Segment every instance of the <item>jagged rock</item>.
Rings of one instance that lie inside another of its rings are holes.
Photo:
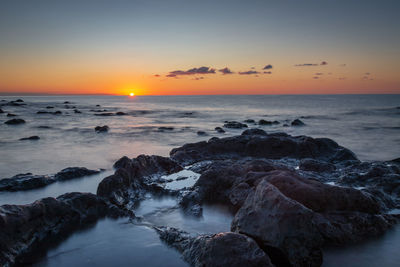
[[[268,256],[257,244],[254,240],[247,236],[236,233],[228,232],[211,235],[202,235],[195,238],[189,236],[189,234],[178,230],[174,228],[156,228],[162,240],[182,253],[183,257],[190,265],[195,267],[210,266],[230,266],[234,267],[251,266],[257,267],[255,266],[265,267],[274,266],[271,262]]]
[[[25,120],[21,119],[12,119],[5,122],[5,124],[11,125],[15,125],[22,124],[26,123]]]
[[[141,155],[136,158],[131,159],[124,157],[117,161],[113,166],[117,169],[114,174],[102,180],[97,189],[97,194],[105,198],[112,203],[121,206],[125,205],[131,201],[141,197],[147,190],[153,191],[155,187],[151,186],[155,179],[151,176],[156,175],[160,176],[164,174],[170,174],[184,169],[176,162],[169,158],[158,156],[151,156]]]

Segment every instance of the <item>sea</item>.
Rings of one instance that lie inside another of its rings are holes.
[[[0,105],[12,100],[23,99],[19,106],[0,106],[4,113],[0,114],[0,179],[8,178],[20,173],[53,174],[67,167],[81,166],[91,169],[106,169],[100,174],[79,179],[55,183],[40,189],[17,192],[0,192],[0,204],[27,204],[44,197],[55,197],[64,193],[77,191],[96,193],[98,183],[113,172],[112,164],[124,155],[132,158],[142,154],[168,156],[171,149],[189,143],[207,140],[213,137],[226,137],[240,134],[244,129],[225,129],[225,133],[216,132],[214,127],[222,127],[226,121],[267,120],[280,122],[276,124],[263,126],[247,121],[248,128],[260,128],[268,132],[285,132],[292,135],[305,135],[313,137],[327,137],[348,148],[362,161],[383,161],[400,158],[400,95],[234,95],[184,96],[133,96],[85,95],[0,96]],[[134,223],[126,219],[105,219],[72,235],[38,254],[36,266],[175,266],[187,266],[178,252],[162,243],[151,227]],[[175,208],[176,200],[168,197],[156,198],[150,196],[134,210],[154,225],[160,224],[177,227],[195,234],[229,231],[233,214],[222,206],[205,206],[203,218],[188,217]],[[400,256],[397,252],[400,247],[400,228],[396,227],[384,236],[345,248],[329,248],[324,251],[324,266],[398,266]],[[13,118],[23,118],[27,123],[20,125],[8,125],[3,122]],[[95,126],[109,126],[108,132],[95,132]],[[298,119],[304,122],[304,126],[291,126],[291,121]],[[31,136],[40,136],[39,140],[19,140]],[[51,113],[37,114],[38,110]],[[7,117],[8,112],[16,116]],[[123,116],[114,114],[122,111]],[[54,114],[58,110],[62,114]]]

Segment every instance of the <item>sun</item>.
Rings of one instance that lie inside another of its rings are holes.
[[[135,95],[132,91],[129,95],[132,97],[135,96]]]

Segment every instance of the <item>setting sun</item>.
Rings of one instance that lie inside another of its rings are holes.
[[[132,97],[136,95],[134,93],[130,93],[131,98]]]

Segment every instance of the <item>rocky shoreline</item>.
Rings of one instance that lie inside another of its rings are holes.
[[[400,206],[400,163],[396,160],[385,162],[362,162],[349,150],[326,138],[313,138],[305,136],[291,136],[285,133],[269,134],[259,129],[248,129],[238,136],[223,138],[214,137],[207,141],[189,144],[173,149],[168,157],[141,155],[133,159],[123,157],[114,164],[115,173],[107,177],[99,184],[96,195],[84,193],[69,193],[56,198],[46,198],[27,205],[4,205],[0,207],[0,264],[6,266],[29,263],[30,255],[35,248],[42,247],[49,238],[66,236],[75,230],[101,218],[126,216],[135,221],[141,221],[140,217],[135,217],[133,206],[142,200],[146,194],[175,196],[179,201],[179,208],[194,216],[201,216],[203,205],[209,203],[223,204],[235,212],[230,232],[196,235],[185,232],[180,229],[157,225],[150,225],[165,243],[181,252],[183,257],[191,266],[320,266],[323,261],[322,247],[329,245],[339,245],[355,243],[383,233],[397,223],[400,217],[388,212]],[[176,189],[167,188],[170,181],[164,179],[165,175],[173,174],[188,169],[200,175],[194,185]]]

